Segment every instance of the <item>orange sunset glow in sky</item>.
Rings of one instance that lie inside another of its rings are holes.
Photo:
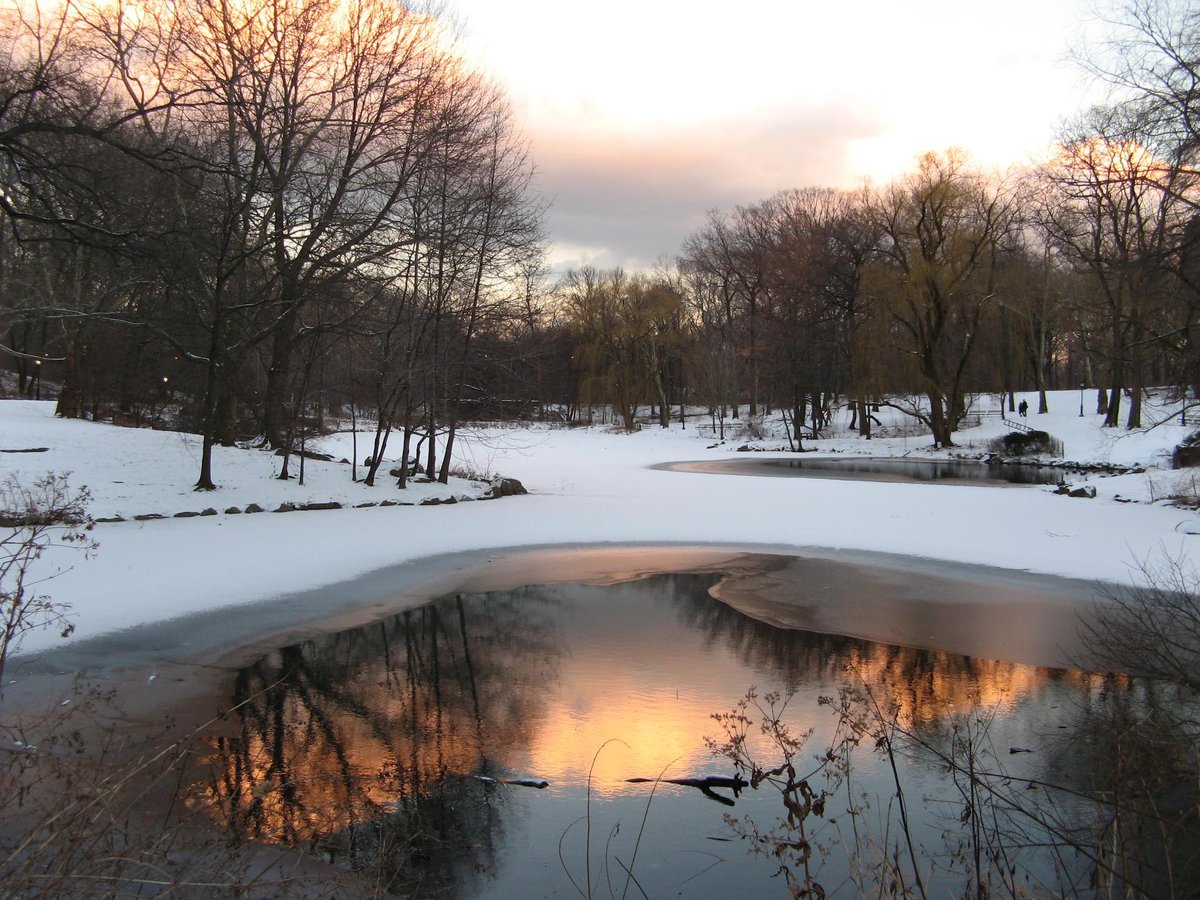
[[[553,263],[561,269],[580,265],[648,267],[661,255],[675,254],[684,236],[702,224],[707,211],[759,201],[778,190],[813,185],[855,188],[865,177],[884,182],[912,166],[922,151],[961,146],[982,166],[1001,168],[1045,154],[1063,120],[1104,97],[1103,89],[1069,58],[1072,51],[1095,46],[1103,33],[1091,0],[1015,0],[1002,4],[960,0],[818,3],[801,0],[612,0],[600,5],[529,0],[451,0],[445,12],[460,23],[465,54],[508,89],[518,126],[530,141],[542,191],[554,203],[548,218]]]

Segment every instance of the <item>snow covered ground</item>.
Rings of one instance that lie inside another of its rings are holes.
[[[415,485],[401,492],[388,477],[373,489],[352,482],[350,465],[308,461],[305,486],[275,479],[281,460],[262,451],[219,448],[213,468],[219,491],[195,493],[200,441],[194,436],[55,419],[51,402],[0,401],[0,450],[46,450],[0,454],[0,477],[70,471],[71,484],[91,490],[93,515],[128,519],[95,526],[101,549],[91,561],[56,552],[42,560],[43,574],[63,570],[44,588],[72,606],[77,629],[70,641],[196,612],[238,606],[345,581],[370,571],[461,551],[586,544],[708,544],[769,548],[777,553],[816,547],[887,553],[1116,582],[1137,579],[1137,562],[1165,553],[1194,562],[1200,546],[1200,517],[1160,499],[1190,485],[1191,474],[1166,469],[1171,449],[1187,431],[1169,403],[1151,412],[1162,426],[1136,433],[1101,428],[1090,392],[1081,418],[1078,391],[1052,395],[1050,414],[1024,420],[1062,440],[1070,461],[1144,467],[1144,473],[1067,475],[1067,479],[1096,487],[1096,499],[1069,499],[1046,487],[995,487],[704,474],[650,468],[664,462],[748,457],[733,451],[745,444],[782,457],[783,439],[716,441],[694,424],[622,434],[606,428],[488,428],[459,438],[460,469],[475,475],[502,474],[522,480],[531,495],[495,501],[255,514],[225,513],[254,503],[270,511],[284,503],[417,503],[431,497],[477,498],[488,488],[484,480],[453,479],[451,485]],[[806,444],[822,454],[938,457],[927,436],[864,440],[841,427],[833,438]],[[959,433],[957,454],[980,453],[989,439],[1009,430],[998,418],[985,418],[981,426]],[[351,456],[350,435],[330,435],[317,446],[338,458]],[[55,633],[31,633],[22,652],[34,652],[62,643]],[[200,512],[210,507],[217,515],[172,519],[177,512]],[[370,437],[359,436],[359,457],[367,455]],[[145,513],[167,516],[162,520],[133,521]]]

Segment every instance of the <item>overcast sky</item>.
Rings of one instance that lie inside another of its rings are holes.
[[[545,0],[449,0],[449,11],[461,24],[466,55],[506,87],[539,172],[539,187],[553,203],[548,218],[553,263],[558,270],[585,264],[642,268],[678,251],[684,237],[703,223],[707,210],[755,202],[781,189],[811,185],[854,187],[867,177],[882,182],[909,168],[923,150],[963,146],[981,165],[1002,167],[1038,155],[1051,143],[1060,122],[1100,95],[1067,56],[1093,34],[1088,0],[843,0],[839,2],[800,0],[606,0],[601,5]]]

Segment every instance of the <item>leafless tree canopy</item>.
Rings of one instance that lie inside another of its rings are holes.
[[[410,465],[445,478],[459,422],[484,415],[608,416],[630,427],[647,406],[660,424],[700,406],[715,425],[782,410],[795,446],[825,428],[836,405],[854,409],[854,426],[869,436],[878,404],[897,404],[924,422],[933,441],[948,446],[977,392],[1038,391],[1045,412],[1048,390],[1089,386],[1110,427],[1141,427],[1143,388],[1172,384],[1186,403],[1200,384],[1197,90],[1200,26],[1194,5],[1134,0],[1113,18],[1110,46],[1090,48],[1084,64],[1113,85],[1112,103],[1083,113],[1062,131],[1060,152],[1037,167],[1003,174],[984,172],[957,149],[926,153],[892,183],[849,191],[804,186],[729,210],[714,210],[672,258],[650,272],[572,272],[550,284],[532,162],[499,89],[471,69],[437,17],[381,0],[263,0],[231,5],[209,0],[156,4],[103,0],[69,5],[19,5],[3,19],[0,91],[0,348],[30,395],[52,381],[61,414],[189,428],[207,437],[197,487],[211,488],[211,445],[246,438],[291,452],[329,417],[366,417],[377,429],[365,459],[368,479],[398,443]]]

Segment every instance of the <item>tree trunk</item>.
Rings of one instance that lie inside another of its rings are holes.
[[[78,352],[73,344],[68,344],[64,361],[64,373],[56,409],[56,416],[64,418],[81,418],[82,410],[79,391],[79,377]]]
[[[1144,381],[1145,375],[1143,359],[1141,334],[1137,333],[1135,337],[1129,369],[1130,373],[1131,391],[1130,407],[1126,425],[1127,430],[1141,428],[1141,418]]]
[[[286,399],[294,334],[295,311],[293,307],[283,315],[274,334],[265,392],[263,414],[263,434],[266,445],[273,449],[284,447],[286,438],[285,425],[288,419]]]
[[[1105,411],[1105,416],[1104,427],[1116,427],[1119,423],[1121,399],[1121,389],[1118,382],[1114,382],[1112,387],[1110,388]]]
[[[364,484],[369,487],[374,487],[375,477],[381,464],[386,448],[390,431],[390,422],[381,409],[373,443],[373,451]]]
[[[214,444],[218,399],[218,394],[221,389],[220,366],[213,351],[219,342],[219,325],[214,325],[214,332],[210,347],[210,356],[206,372],[206,384],[203,403],[202,428],[202,449],[199,476],[193,490],[202,491],[216,490],[216,486],[212,478],[212,449]]]
[[[435,471],[436,453],[436,421],[433,410],[432,400],[431,400],[427,416],[428,426],[427,438],[428,442],[426,449],[427,456],[426,460],[425,471],[426,477],[432,480]]]
[[[403,490],[407,488],[408,468],[408,462],[411,450],[411,440],[413,433],[413,428],[411,418],[411,409],[406,406],[403,428],[402,449],[400,472],[397,481],[398,488]]]
[[[927,395],[930,402],[930,428],[936,447],[947,448],[954,446],[952,439],[952,426],[949,420],[945,400],[940,394],[931,391]]]
[[[456,435],[459,412],[458,402],[454,402],[448,417],[448,427],[446,439],[444,443],[442,464],[439,470],[437,480],[443,484],[447,484],[450,472],[453,446]]]
[[[794,435],[794,448],[795,452],[803,452],[802,437],[802,430],[805,414],[805,403],[802,395],[794,395],[792,414],[792,428]]]
[[[1143,392],[1142,388],[1138,387],[1134,387],[1131,391],[1130,409],[1128,414],[1126,426],[1127,430],[1137,429],[1141,427],[1141,419]]]

